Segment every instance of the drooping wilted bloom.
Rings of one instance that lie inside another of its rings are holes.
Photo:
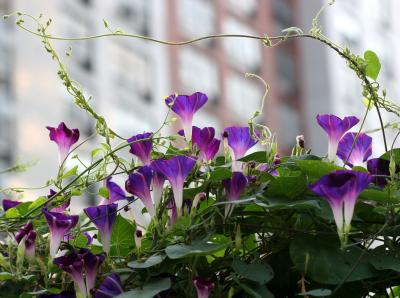
[[[145,166],[140,168],[138,172],[130,174],[125,184],[125,189],[130,193],[136,196],[141,199],[152,219],[155,215],[155,210],[150,191],[150,187],[152,178],[152,171],[149,167]]]
[[[389,166],[391,161],[379,158],[374,158],[367,161],[367,168],[370,174],[373,175],[373,183],[382,188],[384,188],[387,184],[387,179],[390,175]]]
[[[337,156],[344,162],[351,167],[356,166],[363,166],[364,164],[372,154],[372,138],[369,136],[363,133],[358,134],[354,132],[349,132],[340,140],[338,145]]]
[[[252,138],[249,127],[243,127],[231,126],[233,127],[228,127],[224,129],[224,136],[226,136],[228,143],[229,148],[230,146],[232,157],[232,171],[242,171],[242,163],[237,160],[243,157],[249,149],[255,145],[258,142]]]
[[[54,257],[63,239],[65,234],[69,232],[71,229],[75,227],[79,219],[79,215],[68,215],[61,213],[49,211],[48,212],[47,208],[43,208],[42,211],[46,219],[50,232],[50,257]]]
[[[327,200],[332,210],[335,222],[337,226],[339,237],[343,246],[346,244],[348,235],[351,228],[351,222],[357,198],[360,194],[368,185],[372,180],[371,176],[367,173],[349,170],[338,170],[320,178],[315,184],[308,186],[313,192]]]
[[[206,103],[208,99],[206,95],[200,92],[196,92],[189,96],[187,95],[171,95],[165,99],[166,104],[178,115],[181,121],[184,131],[186,140],[190,141],[192,137],[192,123],[194,114]]]
[[[178,217],[182,207],[183,199],[183,188],[184,182],[186,178],[196,164],[196,159],[193,157],[179,156],[175,156],[170,159],[166,160],[160,159],[153,161],[151,167],[156,171],[164,175],[171,185],[174,196],[175,203],[178,210]]]
[[[133,136],[127,140],[129,143],[133,142],[135,143],[130,144],[130,151],[128,151],[138,157],[142,164],[147,166],[150,165],[151,160],[152,140],[150,140],[153,134],[149,132],[141,134],[140,134]]]
[[[324,129],[328,136],[328,160],[333,161],[334,162],[338,147],[338,143],[345,133],[358,123],[359,119],[357,117],[353,116],[344,117],[343,120],[335,115],[327,114],[322,115],[317,115],[317,121],[320,126]]]
[[[110,249],[110,244],[112,228],[114,221],[115,221],[118,205],[114,203],[115,204],[101,205],[93,207],[84,208],[84,212],[95,225],[99,231],[101,235],[102,245],[103,245],[103,249],[107,254]]]
[[[27,257],[27,258],[31,260],[35,258],[35,247],[36,237],[37,235],[35,231],[31,230],[26,236],[25,241],[25,254]]]
[[[90,296],[90,292],[93,288],[94,289],[97,273],[99,268],[103,262],[105,258],[105,253],[96,254],[96,255],[92,254],[89,249],[80,249],[79,254],[83,260],[83,264],[85,273],[86,287],[88,296]]]
[[[122,286],[122,284],[120,278],[117,273],[111,273],[108,277],[104,279],[104,280],[100,286],[94,293],[94,298],[111,298],[116,297],[120,294],[124,292]]]
[[[196,289],[198,298],[208,298],[215,286],[215,285],[211,280],[205,279],[201,277],[194,277],[193,279],[193,283]]]
[[[192,208],[197,209],[200,205],[200,203],[206,199],[206,194],[203,192],[199,192],[201,193],[196,194],[193,200],[192,207]]]
[[[247,179],[243,174],[242,172],[233,172],[232,177],[229,179],[224,180],[223,183],[226,193],[227,201],[234,201],[238,200],[245,189],[247,184]],[[234,205],[230,204],[226,204],[225,207],[225,217],[226,217],[230,216],[233,211],[234,207]]]
[[[18,242],[16,243],[20,243],[23,238],[31,231],[33,230],[33,225],[31,221],[28,221],[15,235],[15,240]]]
[[[7,199],[3,199],[2,202],[3,207],[4,211],[6,211],[17,206],[21,204],[23,202],[20,202],[12,200]]]
[[[125,193],[119,185],[112,181],[110,180],[113,178],[109,177],[106,181],[106,187],[109,193],[109,198],[107,199],[103,199],[99,205],[103,205],[112,204],[119,200],[127,199]]]
[[[66,126],[64,122],[61,122],[58,126],[57,128],[48,126],[46,127],[50,132],[49,134],[50,140],[55,142],[58,146],[60,163],[65,159],[70,150],[71,146],[77,142],[79,138],[80,134],[78,129],[70,129]]]

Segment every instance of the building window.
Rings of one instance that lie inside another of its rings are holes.
[[[116,11],[117,19],[125,22],[135,31],[143,35],[148,35],[149,31],[148,25],[149,21],[149,15],[148,2],[140,0],[120,0],[118,5],[116,7]]]
[[[185,36],[190,37],[194,37],[206,35],[210,34],[215,33],[215,16],[211,1],[197,0],[179,0],[177,5],[178,9],[178,17],[180,24],[181,31]]]
[[[292,26],[292,13],[289,2],[288,0],[273,0],[272,4],[272,8],[275,20],[277,24],[278,29],[281,30]]]
[[[244,15],[248,17],[255,17],[257,13],[257,7],[258,5],[257,0],[245,0],[247,1],[239,0],[229,0],[228,2],[230,10],[239,15]]]
[[[292,96],[296,93],[296,89],[295,62],[292,54],[288,52],[283,50],[276,51],[277,58],[277,62],[278,82],[282,95],[287,96]]]

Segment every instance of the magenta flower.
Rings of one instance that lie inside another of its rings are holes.
[[[194,167],[196,163],[196,159],[192,157],[180,156],[175,156],[170,159],[166,160],[160,159],[153,161],[151,166],[155,171],[160,173],[164,175],[171,185],[174,196],[175,203],[177,207],[179,216],[183,201],[183,188],[184,182],[186,178]]]
[[[192,130],[192,143],[193,147],[196,146],[199,151],[199,160],[204,160],[209,161],[213,159],[219,149],[220,144],[220,140],[214,138],[215,134],[215,129],[212,127],[206,127],[201,129],[193,125]]]
[[[357,133],[353,132],[349,132],[340,140],[338,146],[337,155],[344,163],[347,159],[347,163],[350,167],[357,166],[363,166],[364,164],[372,154],[372,138],[364,133],[360,133],[357,138]],[[356,142],[353,148],[353,144],[356,138]]]
[[[370,174],[373,175],[373,183],[378,186],[378,187],[383,188],[387,185],[387,180],[390,176],[389,166],[390,162],[387,160],[379,158],[374,158],[367,161],[367,168]]]
[[[33,260],[35,257],[35,247],[36,237],[37,235],[35,231],[31,230],[26,236],[25,241],[25,254],[28,259]]]
[[[106,187],[109,193],[109,198],[107,199],[103,199],[99,205],[103,205],[112,204],[119,200],[127,199],[125,193],[119,185],[112,181],[110,180],[113,178],[109,177],[106,181]]]
[[[233,172],[233,174],[231,178],[223,181],[224,189],[225,187],[227,201],[234,201],[239,200],[241,195],[245,189],[247,184],[247,179],[243,174],[242,172]],[[232,213],[234,208],[234,205],[230,204],[226,204],[225,207],[225,217],[229,217]]]
[[[187,141],[191,140],[193,116],[207,101],[208,99],[206,95],[200,92],[196,92],[189,96],[187,95],[171,95],[165,99],[166,104],[179,116],[185,133],[185,137]]]
[[[59,268],[68,273],[71,278],[74,282],[76,287],[82,296],[86,298],[87,296],[87,292],[84,277],[84,263],[80,255],[74,252],[67,255],[58,257],[53,260],[53,263],[59,267]]]
[[[151,160],[152,140],[149,139],[152,138],[153,134],[149,132],[141,134],[140,134],[133,136],[128,139],[128,143],[135,142],[135,143],[130,144],[130,151],[128,151],[138,157],[142,164],[147,166],[150,165]],[[140,141],[143,140],[145,141]]]
[[[233,127],[228,127],[224,129],[224,137],[227,137],[228,144],[231,150],[232,156],[232,171],[242,171],[242,163],[237,160],[245,156],[246,152],[258,142],[252,138],[249,127],[241,127],[231,126]]]
[[[53,141],[58,145],[59,153],[59,160],[61,164],[63,161],[67,156],[70,150],[71,146],[77,142],[79,138],[80,134],[78,129],[70,129],[66,126],[64,122],[61,122],[58,126],[57,128],[47,126],[46,128],[50,131],[49,136],[51,141]]]
[[[349,170],[338,170],[320,178],[315,184],[308,186],[313,192],[327,200],[331,207],[338,232],[343,247],[347,242],[347,238],[351,228],[351,222],[357,198],[360,194],[368,185],[372,181],[372,177],[368,173]]]
[[[85,208],[84,211],[88,217],[95,225],[99,231],[101,235],[102,244],[103,246],[103,250],[107,253],[109,253],[112,228],[114,221],[115,221],[118,205],[114,203],[115,204],[102,205],[91,207]]]
[[[359,119],[355,116],[351,116],[343,118],[343,120],[338,117],[334,115],[328,114],[323,115],[317,115],[317,121],[319,125],[323,128],[328,135],[328,160],[333,161],[335,160],[336,153],[338,148],[338,143],[345,133],[358,123]]]
[[[194,277],[193,279],[193,283],[196,289],[198,298],[208,298],[215,286],[215,285],[211,280],[205,279],[201,277]]]
[[[4,211],[6,211],[17,206],[21,204],[23,202],[20,202],[12,200],[7,199],[3,199],[2,202],[3,207]]]
[[[111,298],[116,297],[124,292],[122,286],[122,284],[120,278],[117,273],[112,273],[106,277],[100,286],[94,293],[94,298]]]
[[[96,255],[92,254],[89,249],[80,249],[79,251],[79,255],[80,255],[83,261],[84,269],[85,273],[86,287],[88,296],[90,296],[90,291],[94,288],[98,270],[101,265],[105,259],[105,253],[101,253]]]
[[[128,179],[125,184],[125,189],[130,193],[138,197],[142,201],[151,217],[153,218],[155,215],[155,208],[152,199],[150,191],[151,182],[152,178],[152,170],[146,166],[142,166],[138,172],[130,174]]]
[[[15,238],[16,242],[19,243],[20,243],[23,238],[31,231],[33,230],[33,225],[31,221],[29,221],[16,233]]]
[[[75,227],[79,219],[79,215],[67,215],[62,213],[49,211],[47,208],[43,208],[42,211],[46,219],[50,232],[50,256],[53,257],[55,256],[64,237],[64,235],[68,233],[71,229]]]

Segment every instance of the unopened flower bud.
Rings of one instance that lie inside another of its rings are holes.
[[[304,148],[305,146],[304,135],[298,135],[296,138],[296,142],[297,144],[300,148]]]
[[[205,200],[206,198],[206,194],[203,192],[199,193],[195,196],[195,197],[193,201],[192,207],[195,209],[199,207],[200,206],[199,204],[200,202]]]
[[[281,159],[279,154],[275,154],[273,164],[276,165],[282,164],[281,163]]]

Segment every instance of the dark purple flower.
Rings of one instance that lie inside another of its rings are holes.
[[[65,159],[70,150],[71,146],[77,142],[79,138],[80,134],[78,129],[70,129],[66,126],[64,122],[61,122],[58,126],[57,128],[47,126],[46,128],[50,131],[49,136],[51,141],[53,141],[58,144],[60,163]]]
[[[142,163],[142,164],[147,166],[151,164],[151,160],[152,140],[150,140],[153,135],[152,133],[148,132],[147,133],[139,134],[132,137],[128,139],[128,143],[135,142],[131,144],[130,145],[130,150],[129,152],[137,156]],[[140,141],[143,140],[145,141]]]
[[[95,283],[98,270],[101,265],[105,259],[106,256],[105,253],[96,254],[96,255],[92,254],[89,249],[80,249],[79,254],[83,260],[83,264],[85,273],[86,287],[88,296],[90,296],[90,291],[95,288]]]
[[[51,257],[54,257],[63,239],[65,234],[69,232],[71,229],[75,227],[79,219],[79,215],[68,215],[61,213],[49,211],[47,208],[43,208],[42,211],[46,219],[50,232],[50,253]]]
[[[3,207],[4,211],[6,211],[17,206],[21,204],[23,202],[20,202],[12,200],[7,199],[3,199],[2,202]]]
[[[211,280],[205,279],[201,277],[194,277],[193,279],[193,283],[196,289],[198,298],[208,298],[215,286],[215,285]]]
[[[25,239],[25,254],[27,257],[27,258],[31,260],[35,258],[35,247],[36,237],[37,235],[35,231],[31,230],[27,235]]]
[[[149,167],[145,166],[140,168],[138,172],[130,174],[125,184],[125,188],[128,192],[141,199],[152,219],[155,215],[155,208],[151,196],[150,189],[152,178],[152,171]]]
[[[109,177],[106,181],[106,187],[109,193],[109,198],[107,199],[103,199],[99,205],[103,205],[112,204],[119,200],[127,199],[125,193],[121,187],[117,184],[114,182],[110,180],[113,178]]]
[[[349,132],[340,140],[338,146],[337,155],[344,163],[347,159],[347,163],[350,167],[357,166],[363,166],[365,161],[372,155],[372,138],[364,133],[360,133],[357,138],[357,133],[353,132]],[[353,146],[354,140],[355,141],[354,148]]]
[[[172,95],[165,99],[166,104],[179,116],[185,133],[185,136],[188,141],[191,140],[192,128],[192,123],[194,114],[206,103],[208,99],[204,93],[196,92],[189,96],[187,95]]]
[[[91,207],[85,208],[84,211],[88,217],[95,225],[99,231],[101,235],[102,245],[103,245],[103,249],[107,254],[110,249],[110,244],[112,228],[114,222],[116,218],[116,216],[118,205],[114,203],[115,204],[102,205]]]
[[[151,167],[156,171],[163,174],[170,183],[173,191],[175,201],[178,211],[178,216],[182,207],[183,199],[183,188],[184,182],[186,178],[194,167],[196,163],[196,159],[193,157],[188,157],[179,155],[181,156],[175,156],[168,160],[160,159],[153,161]]]
[[[141,230],[143,229],[137,229],[135,232],[134,236],[135,244],[137,250],[140,250],[141,246],[142,239],[144,231]]]
[[[212,127],[206,127],[201,129],[193,125],[192,130],[192,143],[193,147],[196,146],[199,151],[199,160],[206,159],[206,161],[212,160],[218,151],[220,144],[220,140],[214,138],[215,134],[215,129]]]
[[[309,187],[313,192],[327,200],[331,207],[342,245],[346,244],[348,234],[350,231],[352,218],[356,201],[361,192],[365,189],[372,180],[372,178],[368,173],[349,170],[337,170],[319,179],[316,183],[309,186]]]
[[[228,127],[224,129],[224,135],[227,136],[228,144],[231,149],[232,155],[232,171],[241,171],[242,163],[237,161],[239,159],[243,157],[249,149],[255,145],[258,142],[252,138],[249,127],[241,127],[231,126],[233,127]]]
[[[387,160],[379,158],[374,158],[367,161],[367,168],[370,174],[375,176],[373,178],[373,183],[382,188],[386,186],[387,182],[387,178],[390,176],[389,165],[390,164],[389,160]]]
[[[53,263],[61,268],[60,269],[68,273],[78,288],[80,293],[83,297],[87,297],[87,292],[85,283],[84,278],[84,262],[81,256],[74,252],[67,255],[54,258]]]
[[[226,193],[227,201],[234,201],[239,200],[241,195],[245,189],[247,184],[247,179],[243,174],[242,172],[233,172],[232,177],[229,179],[224,180],[223,183]],[[225,217],[226,217],[230,216],[233,211],[234,207],[234,205],[230,204],[226,204],[225,207]]]
[[[31,231],[33,230],[33,225],[31,221],[29,221],[16,233],[15,238],[18,244],[19,243],[20,243],[23,238]]]
[[[104,280],[100,286],[94,293],[94,298],[111,298],[115,297],[124,292],[123,290],[121,281],[117,273],[111,273],[108,277],[104,279]]]
[[[360,121],[358,118],[354,116],[344,117],[343,120],[338,117],[334,115],[328,114],[322,115],[317,115],[317,121],[319,125],[323,128],[328,135],[328,160],[333,161],[335,160],[336,152],[337,152],[338,144],[343,135]]]
[[[171,199],[167,204],[166,207],[168,211],[169,221],[169,227],[171,228],[176,222],[178,218],[178,214],[176,206],[175,201]]]

